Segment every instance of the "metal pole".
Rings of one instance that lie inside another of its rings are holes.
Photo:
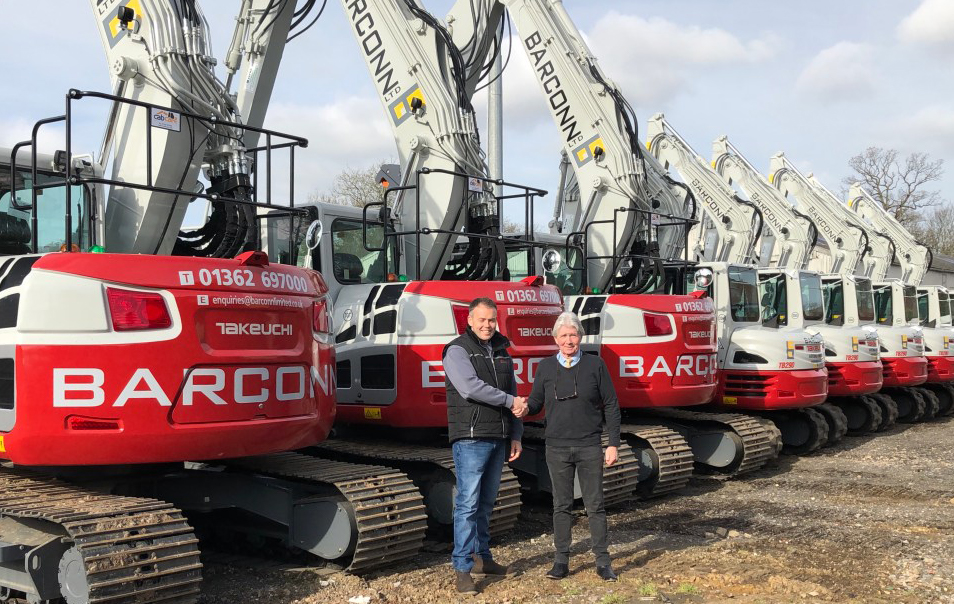
[[[503,163],[503,156],[502,143],[503,133],[502,64],[502,52],[497,52],[489,77],[492,83],[488,86],[488,151],[489,175],[492,180],[502,179]],[[494,195],[499,198],[502,194],[504,188],[498,184],[494,184]],[[503,20],[501,20],[500,28],[501,34],[501,47],[503,43]],[[500,216],[501,226],[504,218]]]

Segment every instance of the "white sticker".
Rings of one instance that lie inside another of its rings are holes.
[[[179,273],[180,285],[189,286],[194,285],[195,281],[194,275],[192,271],[180,271]]]
[[[482,181],[478,178],[474,177],[468,177],[468,188],[470,192],[474,192],[479,193],[483,192],[483,185]]]
[[[495,294],[497,301],[503,301],[504,299],[504,292],[499,290],[495,292]]]
[[[162,109],[151,108],[151,126],[178,132],[181,130],[181,116],[179,113]]]
[[[208,295],[198,295],[197,298],[197,304],[200,305],[207,306],[209,303],[209,299]]]

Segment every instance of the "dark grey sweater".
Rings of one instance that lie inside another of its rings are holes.
[[[543,359],[538,366],[529,400],[530,414],[538,413],[545,406],[546,416],[545,436],[548,446],[576,446],[599,445],[604,426],[608,434],[609,446],[619,446],[621,417],[617,398],[608,368],[602,359],[595,355],[583,354],[579,362],[571,368],[564,368],[554,356]]]

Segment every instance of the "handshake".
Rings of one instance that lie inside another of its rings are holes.
[[[511,409],[511,410],[515,417],[521,418],[527,415],[529,411],[527,397],[515,396]]]

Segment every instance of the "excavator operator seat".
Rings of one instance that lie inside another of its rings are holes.
[[[333,271],[336,278],[341,284],[354,284],[361,283],[361,276],[363,272],[363,265],[360,259],[356,255],[342,252],[335,252],[333,255]]]

